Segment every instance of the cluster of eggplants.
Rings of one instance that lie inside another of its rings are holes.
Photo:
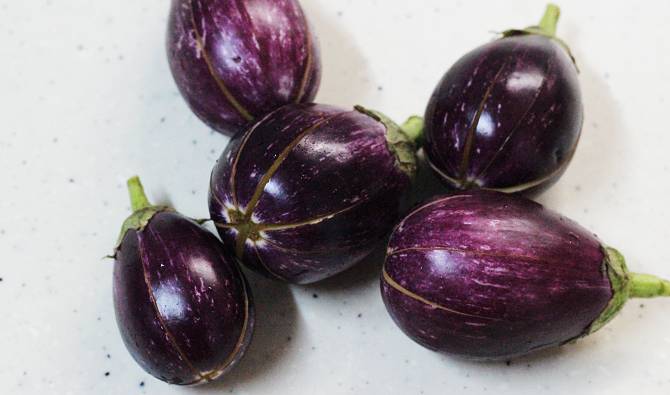
[[[505,32],[502,38],[480,47],[465,55],[452,66],[435,89],[425,113],[425,150],[429,163],[439,177],[451,187],[462,190],[476,188],[533,194],[540,192],[555,183],[567,168],[574,154],[581,132],[583,120],[583,108],[576,66],[567,46],[554,36],[559,13],[558,7],[550,5],[539,26]]]
[[[128,182],[134,212],[124,223],[115,256],[113,284],[113,296],[117,322],[125,345],[139,365],[156,378],[173,384],[194,385],[215,380],[231,368],[241,357],[249,343],[253,331],[254,313],[250,292],[244,277],[232,258],[226,255],[219,240],[210,232],[202,228],[199,224],[167,207],[149,205],[138,178],[133,178]]]
[[[670,296],[670,283],[650,275],[629,273],[621,254],[601,242],[597,237],[574,222],[523,197],[491,191],[475,191],[439,198],[414,210],[395,229],[390,240],[381,281],[383,300],[394,321],[410,338],[430,349],[477,359],[507,359],[545,348],[564,344],[597,331],[617,314],[630,297]]]
[[[280,106],[291,103],[312,102],[319,87],[321,68],[318,43],[297,0],[172,0],[167,36],[167,48],[169,63],[178,88],[194,113],[211,127],[224,134],[233,135],[245,129],[247,125]]]
[[[345,270],[369,254],[376,244],[386,236],[400,216],[400,209],[415,170],[415,148],[411,138],[397,125],[381,114],[358,107],[349,111],[330,106],[314,104],[296,104],[283,107],[273,112],[230,143],[215,167],[211,176],[209,206],[211,216],[227,249],[247,266],[272,278],[302,284],[318,281]]]
[[[254,316],[250,291],[237,261],[268,277],[298,284],[314,283],[340,272],[360,261],[386,236],[399,217],[416,169],[416,141],[421,139],[424,121],[416,118],[400,127],[382,114],[359,107],[349,110],[311,103],[318,89],[321,69],[317,43],[297,0],[172,0],[167,39],[169,64],[178,87],[194,113],[218,132],[235,136],[214,168],[210,178],[209,210],[223,243],[197,223],[167,207],[149,205],[138,178],[128,180],[134,213],[125,221],[115,253],[114,306],[123,340],[133,357],[149,374],[173,384],[193,385],[215,380],[239,361],[251,338]],[[477,191],[439,198],[413,211],[393,230],[381,279],[382,298],[393,319],[409,337],[428,348],[478,359],[505,359],[569,342],[597,331],[614,317],[631,297],[670,296],[670,283],[654,276],[629,273],[622,256],[579,225],[525,198],[492,191]],[[558,180],[569,164],[581,134],[583,111],[576,66],[567,46],[554,35],[560,10],[551,4],[539,26],[505,32],[502,38],[466,54],[445,75],[432,96],[425,114],[425,150],[429,164],[443,181],[455,188],[527,193],[541,192]]]

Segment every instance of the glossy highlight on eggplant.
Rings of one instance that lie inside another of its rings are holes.
[[[439,198],[414,210],[396,227],[389,243],[381,284],[383,300],[393,320],[410,338],[430,349],[475,359],[493,360],[511,358],[549,347],[562,345],[597,331],[615,317],[630,297],[670,296],[670,282],[649,275],[630,273],[621,254],[614,249],[606,246],[594,235],[574,222],[528,199],[493,191],[474,191]]]
[[[449,186],[459,190],[478,189],[489,189],[512,193],[536,194],[555,184],[566,170],[575,152],[582,130],[584,112],[577,68],[567,46],[555,34],[559,13],[558,7],[549,4],[546,14],[539,25],[521,30],[510,30],[504,33],[502,38],[482,46],[465,55],[452,66],[435,89],[426,111],[425,149],[429,163],[439,177]]]
[[[314,99],[320,83],[321,67],[318,44],[298,0],[172,0],[167,33],[167,52],[172,74],[181,93],[195,114],[212,128],[227,135],[234,135],[259,118],[285,104],[310,102]]]
[[[206,383],[217,379],[234,366],[244,353],[253,334],[254,311],[249,288],[243,275],[232,258],[226,255],[219,240],[197,223],[167,207],[150,205],[136,176],[128,182],[134,213],[125,221],[115,255],[113,286],[114,305],[117,323],[126,347],[140,366],[151,375],[170,384],[195,385]]]
[[[349,111],[326,105],[310,104],[285,106],[268,115],[241,136],[233,140],[214,168],[211,178],[209,206],[211,216],[227,249],[247,266],[272,278],[300,284],[311,283],[327,278],[352,266],[371,252],[377,242],[387,235],[400,215],[400,206],[409,188],[416,168],[415,149],[409,130],[404,130],[381,114],[358,107]]]

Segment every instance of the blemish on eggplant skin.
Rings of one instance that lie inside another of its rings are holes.
[[[315,293],[311,296],[315,299],[317,299],[319,297],[318,294]]]

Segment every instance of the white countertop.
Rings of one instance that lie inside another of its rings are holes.
[[[574,345],[506,363],[473,363],[435,354],[413,343],[394,325],[383,307],[378,288],[378,262],[372,261],[322,284],[302,288],[275,283],[250,275],[258,311],[256,336],[243,362],[220,383],[199,388],[170,387],[144,373],[125,350],[115,324],[111,296],[112,261],[101,259],[112,250],[123,219],[130,213],[124,180],[139,172],[153,201],[170,201],[179,211],[194,217],[207,217],[206,195],[209,171],[228,140],[211,132],[190,113],[177,91],[167,67],[163,41],[168,1],[2,0],[0,4],[0,345],[0,394],[178,394],[221,393],[254,394],[565,394],[670,394],[670,300],[632,301],[608,328]],[[622,250],[633,270],[670,277],[670,257],[663,255],[670,239],[668,200],[670,193],[670,130],[665,121],[670,103],[670,42],[667,25],[670,1],[633,2],[563,0],[559,35],[570,44],[579,62],[586,109],[586,121],[582,141],[573,163],[561,181],[539,200],[595,231],[604,241]],[[382,110],[400,120],[413,113],[420,113],[442,73],[462,54],[494,37],[492,32],[535,23],[544,11],[544,1],[495,1],[302,0],[321,42],[325,74],[318,101],[346,106],[358,103]]]

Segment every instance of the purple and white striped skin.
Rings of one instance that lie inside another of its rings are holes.
[[[407,335],[420,344],[431,349],[476,359],[507,359],[551,346],[557,346],[578,338],[600,328],[594,326],[614,298],[613,287],[608,271],[607,251],[595,236],[575,223],[530,200],[497,192],[477,191],[439,198],[415,210],[398,225],[390,240],[381,285],[384,302],[393,319]]]
[[[248,124],[285,104],[310,102],[314,99],[320,83],[321,69],[318,43],[297,0],[172,0],[167,33],[167,49],[169,62],[173,76],[181,93],[195,114],[212,128],[227,135],[233,135],[245,129]]]
[[[243,135],[233,140],[214,168],[211,179],[209,204],[210,213],[228,250],[247,266],[270,277],[298,284],[312,283],[327,278],[352,266],[370,253],[376,244],[386,236],[400,215],[400,205],[409,189],[415,168],[414,145],[399,132],[399,127],[381,116],[360,108],[350,111],[324,105],[310,104],[285,106],[268,115]]]
[[[554,6],[549,6],[543,22],[537,27],[506,32],[503,38],[482,46],[467,54],[454,64],[439,83],[430,100],[425,117],[426,153],[432,168],[448,186],[461,190],[482,188],[514,193],[537,194],[554,184],[566,170],[575,152],[581,133],[583,121],[583,107],[576,66],[566,46],[554,36],[559,10]]]
[[[124,227],[122,238],[115,255],[113,294],[117,323],[127,349],[142,368],[154,377],[172,384],[195,385],[215,380],[229,370],[241,358],[252,337],[254,317],[251,296],[247,283],[233,259],[226,255],[220,242],[214,235],[195,222],[167,208],[146,206],[136,211]]]

